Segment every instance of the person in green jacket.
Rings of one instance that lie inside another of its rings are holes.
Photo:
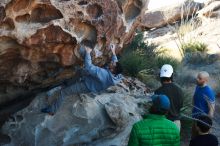
[[[152,97],[152,101],[153,103],[149,111],[150,114],[145,117],[144,118],[144,119],[134,124],[132,129],[131,132],[128,144],[128,146],[179,146],[180,144],[180,133],[178,128],[172,121],[168,120],[165,116],[170,108],[170,103],[169,98],[165,95],[153,95]]]

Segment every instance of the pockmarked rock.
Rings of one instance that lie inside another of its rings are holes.
[[[107,90],[99,94],[88,94],[74,95],[66,97],[61,107],[53,117],[43,113],[40,113],[40,109],[44,107],[46,102],[45,94],[42,93],[35,98],[28,107],[14,114],[2,127],[2,132],[10,137],[12,141],[6,146],[22,146],[26,145],[41,146],[70,146],[74,145],[103,146],[109,146],[113,145],[118,146],[126,146],[128,140],[132,125],[136,122],[142,119],[142,115],[148,110],[140,106],[150,102],[149,94],[144,94],[143,89],[139,87],[134,90],[127,90],[126,85],[123,86],[119,85],[107,89]]]
[[[117,54],[120,53],[124,45],[129,43],[132,39],[135,33],[135,31],[140,21],[140,15],[145,6],[148,1],[144,0],[86,0],[7,0],[1,0],[0,5],[0,84],[7,88],[11,86],[21,87],[29,90],[38,87],[44,88],[57,83],[65,79],[71,78],[75,76],[74,68],[82,65],[83,63],[79,51],[80,46],[84,40],[90,40],[95,46],[95,50],[100,53],[97,58],[93,57],[94,64],[101,66],[110,60],[111,52],[108,47],[112,43],[116,45],[116,50]],[[3,92],[8,92],[5,88]]]

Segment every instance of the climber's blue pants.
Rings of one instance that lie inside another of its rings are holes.
[[[59,95],[56,99],[54,103],[53,103],[47,107],[49,111],[49,112],[54,113],[58,110],[62,103],[65,98],[65,97],[76,94],[84,93],[88,93],[90,92],[89,89],[88,89],[83,81],[78,81],[73,84],[69,86],[62,88],[60,87],[62,86],[59,86],[55,88],[54,88],[47,92],[48,97],[49,96],[53,96],[56,91],[57,92],[59,92],[58,96]],[[58,94],[55,94],[56,95]]]

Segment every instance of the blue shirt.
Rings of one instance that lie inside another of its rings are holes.
[[[94,65],[92,63],[91,55],[88,53],[86,53],[84,63],[85,61],[85,67],[84,69],[88,74],[83,77],[85,83],[88,89],[92,92],[98,92],[103,90],[111,86],[115,85],[121,81],[122,80],[122,76],[121,74],[115,75],[112,74],[110,70],[106,68],[102,68]],[[118,60],[116,56],[117,55],[113,55],[112,57],[112,61],[115,62],[119,61]]]
[[[215,101],[215,95],[212,89],[210,88],[212,87],[207,86],[203,87],[197,86],[195,90],[194,97],[193,95],[194,105],[192,113],[192,116],[195,117],[196,117],[202,114],[208,114],[209,112],[208,102],[209,103],[214,103]]]

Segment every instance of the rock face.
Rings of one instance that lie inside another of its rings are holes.
[[[0,84],[4,84],[2,91],[7,93],[7,85],[10,84],[16,86],[32,88],[36,85],[48,84],[52,84],[57,81],[74,76],[74,72],[66,68],[76,66],[82,64],[82,59],[79,55],[78,51],[80,43],[84,40],[89,40],[95,44],[95,49],[101,52],[102,55],[94,60],[95,64],[102,65],[110,58],[110,55],[108,47],[111,42],[117,45],[117,53],[120,52],[123,45],[131,41],[138,23],[140,14],[147,1],[143,0],[126,0],[122,1],[118,0],[76,0],[72,1],[68,0],[1,0],[0,5]],[[58,76],[54,76],[60,73]],[[47,79],[51,77],[53,79]],[[64,72],[59,71],[64,70]]]
[[[182,61],[181,44],[189,42],[203,42],[207,45],[208,53],[211,54],[215,54],[220,52],[219,47],[220,49],[219,35],[220,29],[217,27],[220,23],[220,18],[218,14],[220,9],[220,0],[210,0],[200,6],[204,5],[204,7],[198,11],[194,11],[193,19],[187,18],[183,21],[179,20],[178,23],[173,23],[173,25],[169,25],[163,26],[168,23],[162,19],[155,19],[155,23],[150,24],[151,22],[149,20],[150,28],[155,26],[155,28],[145,32],[146,40],[151,43],[157,44],[160,46],[157,48],[162,48],[165,54],[172,57]],[[173,8],[166,7],[162,10],[157,11],[164,12],[169,9],[172,10]],[[167,16],[167,18],[173,17],[173,15],[176,11],[169,11],[173,13],[172,15]],[[185,32],[185,36],[180,36],[180,32],[182,31]],[[174,19],[170,24],[171,24],[177,20],[182,17],[178,17],[178,19]],[[152,11],[147,11],[146,15],[151,12]],[[181,4],[179,4],[179,11],[181,7]],[[147,27],[147,23],[142,25]],[[144,14],[142,20],[144,23]],[[157,26],[161,26],[163,27],[158,28]],[[178,30],[181,30],[179,33]]]
[[[199,3],[187,1],[183,2],[174,4],[168,7],[165,7],[154,10],[146,11],[141,17],[141,26],[147,28],[156,28],[161,27],[168,24],[171,24],[182,19],[186,17],[188,17],[194,14],[194,16],[196,12],[201,9],[202,5]]]
[[[149,101],[149,95],[145,95],[143,88],[133,85],[133,89],[129,90],[128,86],[122,84],[118,86],[109,88],[108,90],[98,95],[92,94],[83,94],[79,96],[73,96],[67,97],[58,112],[53,116],[46,115],[39,112],[40,108],[44,107],[45,101],[45,94],[38,95],[28,107],[16,113],[2,128],[2,132],[9,135],[11,138],[11,143],[6,146],[74,146],[122,146],[128,145],[127,143],[131,128],[133,123],[141,119],[141,115],[145,112],[144,104]]]
[[[209,2],[208,2],[205,7],[205,8],[201,10],[198,12],[198,16],[201,18],[219,18],[220,16],[220,1],[216,0],[217,1],[213,0]]]

